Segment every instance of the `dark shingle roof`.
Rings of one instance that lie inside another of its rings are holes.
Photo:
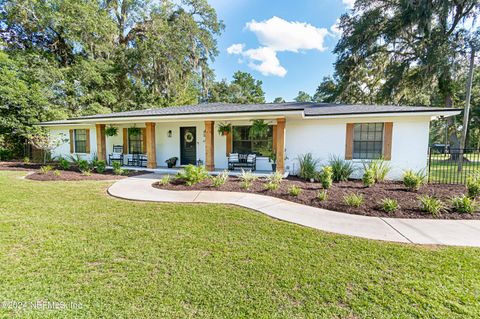
[[[71,124],[73,119],[77,121],[88,120],[116,118],[170,116],[179,115],[224,114],[232,113],[253,112],[263,113],[272,112],[282,112],[295,111],[302,112],[307,117],[335,116],[348,115],[371,114],[400,113],[431,112],[461,111],[459,109],[437,108],[430,107],[412,106],[378,105],[362,105],[340,104],[318,103],[306,103],[288,102],[290,103],[240,104],[215,103],[194,105],[178,106],[141,110],[84,116],[61,121],[55,121],[40,123],[42,125]]]

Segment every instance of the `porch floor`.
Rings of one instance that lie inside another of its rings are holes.
[[[144,167],[130,166],[122,166],[122,169],[128,170],[147,171],[152,172],[158,174],[175,174],[179,171],[183,169],[183,167],[167,168],[169,167],[159,166],[156,168],[152,169]],[[267,177],[273,173],[270,171],[261,170],[257,170],[252,173],[256,176],[261,177]],[[238,169],[237,170],[229,171],[229,176],[239,176],[242,170]],[[224,169],[217,169],[216,170],[208,172],[212,175],[217,175],[226,170]],[[285,171],[284,178],[288,177],[289,173]],[[108,168],[112,168],[110,165]]]

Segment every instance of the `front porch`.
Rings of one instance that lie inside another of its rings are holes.
[[[248,154],[256,154],[254,170],[258,176],[265,176],[272,173],[272,163],[268,155],[262,154],[258,151],[258,141],[250,141],[244,137],[234,137],[233,127],[247,127],[251,125],[253,119],[246,118],[236,119],[223,118],[216,121],[210,120],[139,122],[120,122],[96,123],[96,147],[98,159],[107,161],[107,165],[111,165],[112,154],[115,152],[121,156],[121,161],[123,169],[150,170],[157,173],[174,174],[183,166],[190,164],[197,165],[203,165],[213,174],[217,174],[229,168],[229,157],[231,153]],[[274,153],[276,157],[276,170],[283,174],[285,170],[285,118],[270,118],[266,115],[263,119],[270,127],[270,134],[265,142],[270,153]],[[229,123],[232,127],[232,131],[227,134],[219,134],[217,126],[221,123]],[[105,132],[107,127],[117,127],[118,133],[113,136],[106,136]],[[173,168],[167,168],[166,161],[173,157],[178,159]],[[137,165],[131,160],[133,156],[138,156],[142,159]],[[231,176],[239,175],[242,171],[238,168],[230,172]],[[133,139],[131,135],[131,130],[135,130],[136,134]]]
[[[175,175],[184,168],[182,166],[178,167],[170,168],[162,166],[159,166],[155,168],[149,168],[137,166],[122,166],[122,169],[127,170],[142,171],[146,171],[151,172],[156,174],[167,175]],[[252,172],[255,176],[260,177],[266,177],[272,174],[272,170],[257,170]],[[242,171],[240,170],[236,170],[228,171],[229,176],[237,176],[241,175]],[[226,170],[220,169],[216,169],[208,172],[212,175],[218,175]],[[289,173],[285,172],[283,175],[284,178],[288,177]],[[111,165],[106,167],[112,169]]]

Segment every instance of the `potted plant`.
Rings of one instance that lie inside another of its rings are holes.
[[[128,132],[130,136],[139,136],[141,133],[141,129],[137,127],[132,127],[128,129]]]
[[[224,136],[228,135],[231,131],[231,124],[227,123],[219,123],[218,128],[218,132],[219,134]]]
[[[168,168],[171,168],[175,167],[176,164],[178,159],[177,157],[172,157],[168,159],[164,162],[166,163]]]
[[[276,172],[276,153],[273,151],[271,151],[269,155],[269,161],[271,164],[272,168],[272,172]]]
[[[251,138],[264,138],[268,136],[269,126],[269,124],[263,120],[253,120],[252,122],[252,126],[250,127],[249,134]]]
[[[115,136],[118,134],[118,128],[113,126],[107,126],[109,127],[105,128],[105,135],[110,137]]]

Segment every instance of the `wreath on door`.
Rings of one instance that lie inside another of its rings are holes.
[[[189,143],[193,142],[194,138],[194,137],[192,133],[188,131],[188,132],[185,133],[184,138],[187,143]]]

